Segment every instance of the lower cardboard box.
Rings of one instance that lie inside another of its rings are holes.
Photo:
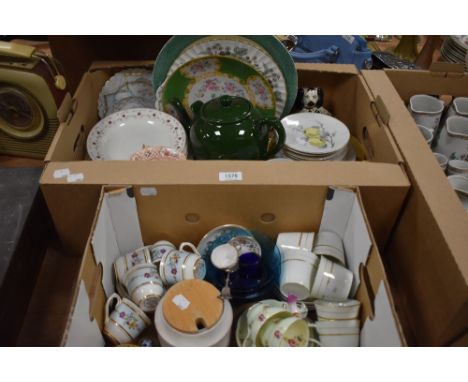
[[[68,313],[54,322],[55,345],[70,346],[104,346],[106,342],[103,334],[106,300],[115,290],[113,263],[117,258],[145,245],[151,244],[162,239],[178,244],[183,241],[193,242],[195,246],[206,233],[215,227],[226,224],[237,224],[262,233],[274,241],[280,232],[317,232],[321,230],[333,230],[340,236],[343,242],[347,266],[353,273],[352,296],[361,302],[361,320],[360,346],[401,346],[406,344],[387,281],[386,275],[375,240],[363,208],[359,188],[330,188],[323,186],[295,187],[291,188],[259,185],[243,186],[202,185],[179,187],[171,184],[147,187],[133,186],[123,187],[103,187],[92,230],[87,242],[73,291],[66,302]],[[234,317],[231,333],[231,344],[235,345],[234,334],[240,307],[233,303]]]

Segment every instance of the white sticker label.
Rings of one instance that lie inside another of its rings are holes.
[[[141,187],[140,190],[141,195],[144,196],[155,196],[157,195],[157,191],[156,188],[152,187]]]
[[[67,177],[67,182],[71,183],[79,181],[83,181],[84,179],[84,174],[82,173],[77,173],[73,174],[69,174]]]
[[[342,36],[348,43],[352,44],[355,40],[355,38],[351,35],[344,35]]]
[[[190,304],[190,301],[183,296],[182,294],[177,294],[172,300],[172,301],[179,309],[183,310],[187,309]]]
[[[63,169],[59,169],[54,171],[53,176],[56,180],[57,179],[61,178],[66,177],[70,174],[70,170],[67,168]]]
[[[242,181],[243,179],[242,172],[220,172],[219,175],[219,180],[220,182],[233,181]]]

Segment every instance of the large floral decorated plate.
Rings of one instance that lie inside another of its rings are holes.
[[[197,101],[206,102],[223,95],[236,96],[246,98],[265,116],[275,116],[276,103],[273,89],[265,78],[253,68],[237,59],[215,56],[192,60],[176,70],[167,81],[161,93],[157,93],[156,105],[159,110],[171,112],[171,104],[175,99],[182,103],[186,110],[191,113],[190,106]]]
[[[89,155],[92,160],[129,160],[135,152],[139,151],[145,146],[167,146],[187,155],[187,142],[185,130],[181,124],[173,117],[165,113],[152,109],[132,109],[118,112],[113,114],[103,119],[94,126],[88,136],[87,143],[87,150]]]
[[[141,108],[153,108],[155,100],[151,79],[151,71],[139,68],[131,68],[119,72],[112,76],[105,84],[101,90],[98,100],[98,114],[101,119],[115,112],[131,108],[136,104]]]
[[[210,56],[222,56],[235,58],[245,63],[254,68],[268,81],[272,88],[275,95],[276,107],[276,117],[280,118],[286,106],[287,96],[287,92],[286,81],[280,68],[274,60],[261,46],[246,38],[239,36],[210,36],[200,39],[185,48],[171,66],[166,77],[170,77],[177,69],[193,60]]]
[[[281,113],[282,116],[287,115],[293,106],[297,95],[298,80],[297,79],[297,72],[293,60],[284,46],[276,37],[269,35],[231,36],[198,36],[174,36],[167,42],[158,55],[155,61],[153,72],[153,89],[156,92],[167,78],[170,71],[179,68],[172,65],[176,62],[183,62],[189,53],[201,52],[197,49],[209,49],[214,52],[210,54],[216,54],[236,57],[244,62],[257,68],[259,72],[269,81],[274,78],[270,76],[269,71],[275,69],[261,52],[264,51],[272,58],[277,67],[279,67],[286,84],[286,95],[285,106]],[[243,54],[243,49],[247,49],[249,57]],[[269,83],[276,90],[281,89],[274,84]],[[223,43],[218,46],[216,42],[217,38]],[[201,40],[201,46],[194,45]],[[250,57],[250,54],[258,54],[258,56]],[[256,66],[260,65],[261,69]]]
[[[326,115],[314,113],[296,113],[281,119],[286,133],[285,150],[306,154],[323,156],[335,153],[345,148],[350,139],[350,133],[348,128],[342,122],[335,118]]]

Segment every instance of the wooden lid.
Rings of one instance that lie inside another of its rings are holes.
[[[165,319],[170,326],[179,331],[186,333],[196,333],[201,330],[209,328],[218,322],[223,312],[223,302],[220,297],[220,292],[211,284],[202,280],[194,279],[180,282],[176,284],[169,289],[164,297],[163,306],[162,310]]]

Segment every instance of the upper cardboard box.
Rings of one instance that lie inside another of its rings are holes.
[[[314,185],[381,187],[397,187],[408,188],[409,184],[401,166],[401,156],[386,125],[393,117],[391,111],[378,99],[373,98],[363,78],[353,65],[313,64],[301,64],[297,66],[300,86],[322,86],[325,94],[325,107],[346,124],[365,150],[368,160],[359,162],[329,162],[325,163],[307,162],[226,161],[186,161],[174,163],[118,161],[86,161],[86,141],[88,133],[97,122],[97,99],[103,85],[112,74],[127,67],[152,67],[153,63],[149,61],[96,62],[83,77],[71,104],[68,118],[59,128],[46,159],[48,163],[41,180],[43,191],[60,237],[75,254],[84,250],[78,247],[88,233],[92,220],[91,212],[96,205],[101,185],[133,184],[138,185],[165,183],[170,184],[216,184],[220,182],[219,173],[232,171],[243,173],[238,185],[257,184]],[[369,209],[369,217],[379,244],[383,246],[392,228],[402,202],[401,194],[389,192],[381,197],[393,200],[387,204],[383,204],[363,188],[364,205]],[[68,205],[64,202],[73,196],[77,204]]]
[[[389,242],[385,257],[393,275],[393,286],[399,289],[398,298],[407,317],[406,332],[413,334],[410,343],[421,345],[447,345],[457,342],[468,329],[468,215],[447,180],[407,109],[406,105],[412,95],[419,94],[462,96],[468,96],[468,73],[463,73],[463,69],[456,65],[438,64],[425,71],[390,70],[382,71],[363,71],[363,75],[373,94],[382,98],[387,106],[393,110],[400,110],[389,123],[390,130],[404,158],[409,179],[412,185],[405,207]]]
[[[212,185],[205,187],[202,196],[196,189],[189,189],[184,200],[180,201],[174,187],[166,186],[155,188],[157,192],[149,193],[147,188],[135,187],[128,189],[109,191],[103,190],[90,237],[83,257],[81,270],[75,284],[75,291],[65,303],[70,305],[70,315],[57,322],[56,338],[65,346],[103,346],[104,339],[101,333],[104,322],[104,302],[115,290],[112,268],[112,264],[118,257],[144,245],[163,238],[170,240],[177,244],[181,241],[190,241],[196,244],[207,231],[226,222],[243,224],[250,229],[264,233],[274,240],[280,232],[295,230],[304,231],[333,230],[342,237],[349,269],[355,274],[352,292],[362,303],[361,317],[362,323],[360,346],[400,346],[406,344],[387,284],[385,272],[361,203],[358,190],[329,190],[325,187],[319,189],[312,187],[296,191],[282,204],[276,204],[273,198],[264,200],[262,186],[252,186],[247,190],[221,188]],[[267,212],[274,215],[275,221],[266,223],[260,217]],[[187,214],[199,213],[199,219],[195,223],[186,219]],[[238,203],[253,207],[243,211],[235,207]],[[288,195],[288,191],[278,190],[277,195],[281,198]],[[214,204],[218,205],[216,209],[209,208]],[[234,321],[232,331],[236,330]]]

